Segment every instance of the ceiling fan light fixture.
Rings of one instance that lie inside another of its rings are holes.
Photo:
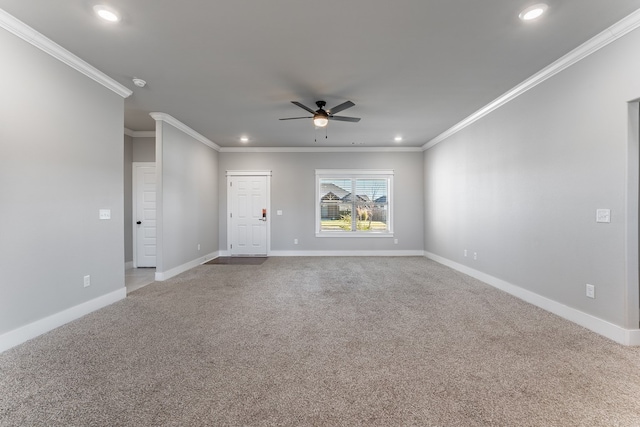
[[[328,122],[328,117],[325,116],[321,114],[316,114],[313,119],[314,125],[317,127],[323,127],[327,126]]]
[[[533,20],[539,17],[547,11],[548,5],[544,3],[540,3],[531,6],[525,9],[519,14],[519,18],[524,21],[528,21]]]

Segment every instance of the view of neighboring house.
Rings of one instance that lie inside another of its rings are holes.
[[[324,220],[337,220],[341,218],[340,211],[344,211],[348,209],[351,204],[344,204],[345,198],[352,193],[331,182],[322,182],[320,187],[321,189],[321,218]]]
[[[380,196],[380,188],[374,185],[364,186],[360,186],[356,191],[354,201],[350,181],[340,180],[336,181],[332,180],[322,180],[320,184],[321,218],[324,221],[339,220],[351,217],[351,213],[355,202],[355,208],[358,221],[381,222],[386,224],[387,218],[387,198],[386,194]],[[342,187],[349,187],[349,190]]]

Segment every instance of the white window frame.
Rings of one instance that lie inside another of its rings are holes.
[[[347,238],[360,237],[377,238],[389,238],[393,237],[393,184],[394,170],[363,169],[315,169],[315,237]],[[321,179],[380,179],[383,178],[387,179],[387,231],[361,231],[357,230],[331,231],[321,231],[321,205],[320,200],[321,196],[320,183]]]

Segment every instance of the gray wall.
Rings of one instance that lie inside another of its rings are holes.
[[[220,156],[219,178],[220,186],[220,250],[227,249],[227,214],[226,170],[271,170],[271,251],[327,251],[390,250],[423,250],[423,206],[424,196],[422,155],[415,152],[341,152],[337,153],[299,152],[290,153],[274,152],[245,152],[241,153],[223,152]],[[397,246],[391,238],[315,238],[315,169],[394,169],[394,234],[398,241]],[[275,216],[277,210],[283,210],[283,216]],[[297,237],[299,244],[293,245]]]
[[[6,332],[124,287],[123,194],[123,129],[124,105],[123,98],[47,54],[5,31],[0,29],[0,50],[3,60],[0,69],[0,118],[0,321],[0,334]],[[112,220],[98,220],[99,209],[111,209]],[[83,288],[84,275],[91,275],[91,286]]]
[[[160,222],[158,232],[160,232],[158,249],[160,253],[157,266],[157,272],[164,272],[218,251],[218,152],[212,149],[164,121],[159,123],[162,127],[156,147],[156,167],[160,170],[162,191],[158,217]],[[200,251],[196,248],[200,244]]]
[[[124,218],[125,229],[124,230],[125,252],[125,262],[133,262],[133,217],[132,194],[132,188],[133,162],[155,162],[155,137],[133,137],[125,135],[124,174],[124,205],[125,209]]]
[[[156,155],[155,148],[155,137],[134,137],[133,140],[133,149],[132,158],[133,162],[155,162]]]
[[[534,88],[427,151],[424,156],[426,189],[425,212],[425,247],[426,251],[470,267],[618,325],[637,328],[637,288],[630,291],[626,281],[625,229],[627,200],[637,208],[637,200],[627,198],[628,101],[640,98],[640,31],[636,30]],[[611,208],[611,224],[595,223],[596,208]],[[635,295],[635,313],[625,314],[627,295]],[[596,299],[585,298],[586,283],[596,285]],[[478,260],[463,256],[463,249],[478,253]]]

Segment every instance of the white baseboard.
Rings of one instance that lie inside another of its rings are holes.
[[[338,250],[322,251],[306,251],[303,250],[299,251],[271,251],[268,256],[279,257],[291,257],[306,256],[311,257],[334,256],[383,256],[387,257],[394,256],[400,256],[404,257],[411,256],[424,256],[424,251],[420,250],[348,250],[342,251]]]
[[[126,288],[123,287],[117,290],[49,316],[0,335],[0,353],[70,322],[125,298],[126,298]]]
[[[631,330],[625,329],[625,338],[624,345],[633,346],[640,346],[640,329]]]
[[[207,262],[217,258],[220,257],[220,252],[218,251],[216,251],[209,254],[205,255],[204,260],[202,263],[203,264]]]
[[[559,316],[606,337],[618,343],[628,346],[640,345],[640,329],[626,329],[599,318],[545,297],[510,283],[487,274],[429,252],[425,252],[426,257],[484,282],[496,288],[506,292],[520,299]]]
[[[205,263],[220,256],[218,251],[216,251],[181,265],[173,268],[169,270],[160,272],[156,271],[155,276],[155,281],[164,281],[169,279],[175,276],[191,269],[197,266]]]

